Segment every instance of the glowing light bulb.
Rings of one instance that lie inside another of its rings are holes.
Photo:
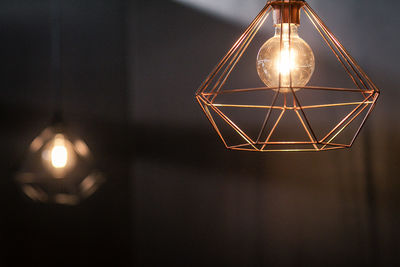
[[[289,92],[291,91],[290,87],[297,91],[300,87],[304,87],[309,81],[315,69],[315,60],[313,52],[309,45],[298,35],[298,26],[295,24],[284,23],[275,25],[275,36],[268,40],[260,49],[257,58],[257,68],[258,74],[262,81],[269,87],[283,87],[280,92]]]
[[[42,156],[42,160],[47,170],[56,178],[63,178],[69,170],[70,171],[75,165],[75,152],[71,143],[67,140],[63,134],[56,134],[54,138],[48,143],[43,151]]]
[[[54,142],[54,146],[51,151],[51,162],[54,168],[63,168],[67,165],[68,157],[68,153],[66,148],[64,144],[64,139],[65,138],[57,136]]]
[[[76,205],[96,192],[105,179],[102,173],[96,168],[94,159],[90,150],[86,143],[71,133],[62,121],[61,117],[56,115],[51,125],[45,129],[34,139],[30,145],[29,150],[19,172],[16,174],[16,180],[20,185],[25,195],[35,201],[61,204],[64,205]]]

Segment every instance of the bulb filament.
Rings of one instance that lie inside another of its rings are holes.
[[[296,65],[296,61],[297,57],[295,53],[294,49],[290,49],[290,51],[288,47],[284,47],[280,53],[280,57],[277,59],[278,61],[276,65],[278,66],[278,71],[279,71],[281,75],[286,76],[290,75],[290,72],[295,69]]]

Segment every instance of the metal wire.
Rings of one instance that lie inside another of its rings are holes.
[[[298,0],[279,1],[269,1],[238,40],[218,64],[201,85],[196,93],[196,98],[206,116],[222,141],[228,149],[244,151],[258,151],[262,152],[279,151],[293,152],[324,151],[347,148],[352,146],[373,109],[380,94],[379,90],[333,34],[326,26],[313,9],[304,1],[301,9],[337,59],[355,86],[355,88],[341,88],[321,86],[306,86],[293,88],[292,74],[289,68],[289,87],[283,87],[281,73],[279,73],[278,87],[241,88],[235,89],[224,87],[239,62],[273,9],[272,3],[276,5],[289,5],[289,25],[292,21],[292,5],[299,4]],[[295,141],[291,140],[277,141],[272,140],[273,135],[287,112],[294,112],[309,140]],[[234,119],[223,112],[223,108],[233,108],[239,112],[243,110],[265,110],[266,114],[257,135],[253,138],[244,127],[237,124]],[[309,111],[319,111],[335,107],[346,107],[351,108],[350,112],[346,111],[346,115],[335,125],[327,125],[324,135],[317,135],[313,128],[315,126],[308,118]],[[235,95],[242,93],[256,93],[258,92],[273,93],[272,101],[268,104],[242,104],[240,100],[235,103],[229,103],[223,100],[222,96]],[[302,105],[298,96],[299,92],[337,93],[343,97],[340,101],[336,100],[329,103],[319,103]],[[356,130],[352,130],[352,135],[349,141],[340,141],[339,137],[360,117],[362,122],[356,126]],[[223,132],[221,126],[232,128],[242,142],[229,142],[230,137]],[[272,123],[271,129],[267,130],[267,126],[272,119],[272,110],[278,111],[278,116]],[[283,47],[283,19],[281,20],[280,52]],[[291,27],[289,26],[289,58],[291,51]],[[217,115],[226,125],[218,124],[216,120]],[[278,99],[281,95],[284,103],[278,103]],[[290,95],[293,99],[293,104],[287,101]],[[283,7],[279,13],[283,17]],[[358,100],[352,99],[355,93]]]

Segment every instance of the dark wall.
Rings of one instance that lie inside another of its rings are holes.
[[[132,229],[129,174],[130,170],[129,149],[125,148],[128,103],[126,99],[125,32],[125,1],[71,1],[61,1],[62,11],[62,61],[63,105],[65,116],[71,130],[85,140],[95,156],[98,164],[107,177],[107,182],[96,194],[77,207],[68,207],[35,203],[23,195],[14,179],[14,174],[30,143],[50,122],[54,108],[55,89],[52,81],[55,74],[51,68],[51,41],[52,1],[0,1],[0,38],[1,78],[2,82],[0,108],[2,150],[0,154],[2,175],[0,181],[0,246],[0,266],[94,266],[98,265],[115,266],[130,266],[131,260]]]

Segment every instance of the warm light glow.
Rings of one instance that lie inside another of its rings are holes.
[[[61,178],[65,177],[66,173],[75,166],[75,152],[73,147],[71,143],[67,140],[63,134],[57,134],[46,146],[42,153],[42,159],[45,166],[55,178]]]
[[[64,138],[59,136],[58,137],[56,136],[55,142],[54,146],[51,151],[51,162],[54,168],[63,168],[67,165],[68,157],[68,153],[66,148],[64,144]]]
[[[87,157],[88,156],[90,152],[88,146],[86,144],[83,140],[78,140],[74,143],[75,147],[75,148],[78,154],[79,154],[83,157]]]
[[[43,141],[41,137],[40,136],[36,138],[32,141],[32,142],[30,146],[31,151],[35,152],[38,151],[43,144]]]
[[[284,47],[281,52],[279,58],[278,56],[276,64],[278,67],[278,69],[281,74],[282,75],[286,76],[290,74],[290,71],[296,68],[296,61],[297,57],[295,49],[291,49],[290,52],[288,47]]]
[[[79,203],[79,199],[78,196],[70,194],[66,194],[62,193],[63,194],[58,194],[54,196],[54,201],[59,204],[68,205],[76,205]]]
[[[298,25],[285,23],[281,30],[281,25],[276,25],[275,36],[268,40],[260,49],[257,60],[257,71],[262,81],[269,87],[288,87],[280,90],[283,92],[289,92],[291,87],[296,90],[300,87],[304,87],[310,79],[314,71],[315,65],[315,61],[313,53],[309,45],[302,39],[298,36]]]
[[[98,172],[94,172],[89,175],[81,182],[80,186],[81,194],[86,197],[88,197],[93,194],[104,181],[104,180],[103,176],[99,173]]]
[[[21,170],[16,173],[15,179],[21,187],[24,194],[32,200],[46,203],[55,203],[65,205],[76,205],[97,191],[100,186],[106,179],[101,172],[95,168],[95,163],[89,148],[83,140],[69,134],[68,130],[63,123],[55,121],[54,124],[43,130],[32,142],[25,160],[21,166]]]

